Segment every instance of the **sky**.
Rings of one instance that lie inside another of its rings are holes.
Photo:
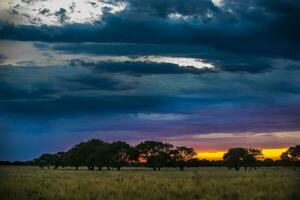
[[[81,141],[96,138],[108,141],[124,140],[133,145],[145,140],[155,140],[172,143],[176,146],[186,145],[195,149],[200,158],[219,159],[229,147],[249,147],[263,149],[266,157],[276,158],[290,146],[300,144],[300,1],[290,0],[143,0],[0,0],[0,160],[29,160],[43,153],[62,151]]]

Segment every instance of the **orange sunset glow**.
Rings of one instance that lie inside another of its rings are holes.
[[[226,153],[226,151],[206,151],[208,152],[197,151],[197,158],[201,159],[214,160],[222,160],[224,153]],[[276,148],[272,149],[262,149],[262,152],[264,156],[264,158],[270,158],[275,160],[279,159],[281,154],[286,151],[287,151],[288,148]]]

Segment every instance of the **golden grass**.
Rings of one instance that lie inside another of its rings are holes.
[[[187,200],[191,199],[216,200],[226,199],[239,200],[287,200],[300,199],[300,171],[295,171],[288,168],[260,168],[256,171],[249,172],[239,171],[241,172],[229,171],[224,168],[207,168],[187,169],[183,173],[173,169],[164,169],[160,172],[156,172],[143,168],[132,169],[132,168],[123,169],[123,171],[88,171],[84,169],[77,171],[69,169],[59,170],[43,170],[33,167],[0,167],[0,200],[81,200],[153,200]]]

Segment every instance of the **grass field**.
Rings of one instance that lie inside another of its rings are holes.
[[[73,200],[83,199],[92,200],[96,199],[103,200],[175,200],[180,199],[184,200],[191,199],[216,200],[222,199],[245,200],[287,200],[300,199],[300,171],[295,171],[288,168],[260,168],[256,171],[247,172],[241,171],[240,172],[230,171],[224,168],[203,168],[187,169],[183,173],[173,169],[163,169],[162,171],[156,172],[143,168],[128,168],[121,171],[88,171],[84,169],[77,171],[69,169],[59,170],[43,170],[33,167],[0,167],[0,200],[26,200],[30,199],[37,200],[60,200],[64,199]]]

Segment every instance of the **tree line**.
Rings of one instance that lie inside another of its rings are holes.
[[[236,148],[231,148],[223,155],[223,160],[215,161],[203,160],[196,158],[196,153],[193,148],[182,146],[175,146],[171,144],[157,141],[145,141],[135,146],[132,146],[122,141],[118,141],[110,143],[96,139],[92,139],[75,145],[65,152],[59,152],[52,154],[49,153],[43,154],[37,158],[23,164],[39,166],[41,169],[53,167],[55,169],[67,167],[74,167],[77,171],[81,166],[85,166],[90,170],[101,170],[105,167],[108,171],[112,168],[119,170],[123,167],[134,166],[140,166],[149,167],[156,171],[164,167],[175,167],[182,171],[183,171],[185,167],[212,167],[225,166],[229,169],[233,169],[239,171],[241,167],[246,171],[251,171],[251,170],[261,166],[290,166],[295,168],[300,166],[300,145],[298,145],[291,147],[285,152],[281,156],[280,160],[273,160],[269,158],[264,159],[261,149],[245,148],[240,147]],[[1,164],[10,164],[2,162]],[[22,161],[17,163],[21,165]]]

